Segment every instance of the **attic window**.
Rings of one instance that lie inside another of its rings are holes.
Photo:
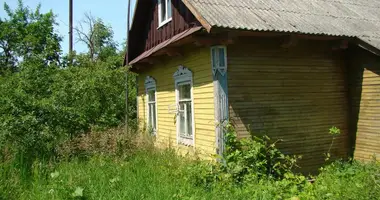
[[[172,9],[171,0],[158,0],[158,11],[159,27],[160,27],[172,20]]]

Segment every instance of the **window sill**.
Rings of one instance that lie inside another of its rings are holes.
[[[166,20],[158,24],[160,25],[156,28],[159,29],[167,24],[172,21],[172,18],[170,18]]]
[[[185,138],[186,137],[181,137],[180,139],[179,137],[178,143],[182,145],[190,147],[190,146],[194,146],[194,142],[193,139]]]

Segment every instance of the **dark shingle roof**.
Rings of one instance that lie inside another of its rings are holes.
[[[340,36],[357,37],[380,50],[380,0],[185,0],[195,8],[208,24],[214,27],[249,30],[262,31],[291,32],[309,34],[319,34],[335,36]]]

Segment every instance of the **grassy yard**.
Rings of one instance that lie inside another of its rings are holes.
[[[254,174],[248,174],[239,182],[231,178],[231,173],[213,173],[217,166],[209,163],[180,157],[172,150],[159,150],[149,145],[131,145],[131,140],[123,140],[130,145],[121,145],[110,140],[120,140],[120,136],[112,136],[112,132],[107,134],[108,139],[89,136],[74,144],[86,149],[80,151],[82,156],[73,156],[55,162],[43,163],[35,162],[30,176],[22,179],[19,172],[11,162],[0,163],[0,200],[5,199],[102,199],[207,199],[312,199],[380,199],[380,164],[375,162],[366,164],[357,162],[347,163],[339,162],[331,164],[323,170],[319,176],[314,177],[316,181],[311,185],[304,176],[293,174],[286,174],[284,178],[278,179],[259,177]],[[118,146],[125,150],[121,153],[115,150]],[[105,147],[112,148],[107,150]]]
[[[83,199],[218,199],[222,198],[222,194],[211,190],[207,191],[200,187],[196,187],[187,179],[185,170],[187,163],[183,161],[172,152],[166,151],[161,152],[145,151],[137,152],[132,158],[113,158],[105,156],[97,156],[85,161],[76,159],[69,162],[62,162],[54,166],[40,166],[36,164],[33,177],[25,182],[21,182],[17,177],[10,174],[1,174],[2,184],[0,194],[0,199],[68,199],[72,198]]]

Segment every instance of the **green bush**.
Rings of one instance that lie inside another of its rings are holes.
[[[56,154],[58,144],[67,139],[88,132],[92,129],[104,129],[121,125],[124,121],[126,111],[125,107],[126,75],[125,69],[110,69],[100,66],[95,66],[91,68],[79,68],[71,67],[64,69],[54,66],[47,66],[42,63],[28,61],[23,63],[20,72],[0,77],[0,84],[0,131],[0,160],[4,155],[5,146],[13,154],[18,167],[25,167],[26,170],[30,168],[35,159],[47,160]],[[136,113],[134,75],[130,74],[128,86],[130,107],[128,113],[131,121],[136,118]],[[29,171],[22,172],[27,175]]]
[[[306,199],[332,199],[340,200],[353,199],[351,200],[360,199],[367,200],[380,199],[380,163],[375,161],[368,163],[364,163],[357,161],[348,162],[338,161],[329,165],[322,169],[320,174],[316,178],[314,183],[305,188],[301,196]]]
[[[237,181],[241,181],[248,174],[252,175],[253,174],[258,177],[265,177],[281,179],[287,173],[291,173],[294,167],[296,167],[296,162],[298,157],[284,154],[278,149],[276,147],[277,142],[272,142],[268,136],[258,137],[252,134],[250,138],[237,139],[237,135],[234,129],[231,125],[226,125],[225,144],[226,148],[223,156],[225,163],[225,170],[234,177]]]
[[[306,179],[303,175],[293,174],[292,169],[296,166],[297,156],[283,155],[276,147],[276,143],[271,143],[269,138],[265,136],[261,138],[252,135],[251,138],[238,139],[234,129],[231,125],[227,125],[225,139],[225,151],[222,158],[220,158],[220,162],[197,161],[188,166],[186,178],[196,186],[205,188],[209,190],[216,187],[227,188],[232,186],[237,187],[246,188],[248,193],[254,192],[258,194],[249,194],[251,195],[261,195],[254,191],[247,188],[259,185],[267,185],[270,187],[277,188],[279,192],[281,187],[284,191],[291,190],[292,195],[300,192],[302,187],[307,183]],[[272,193],[278,195],[274,189]],[[289,192],[284,193],[289,195]],[[273,198],[276,196],[270,196]]]

